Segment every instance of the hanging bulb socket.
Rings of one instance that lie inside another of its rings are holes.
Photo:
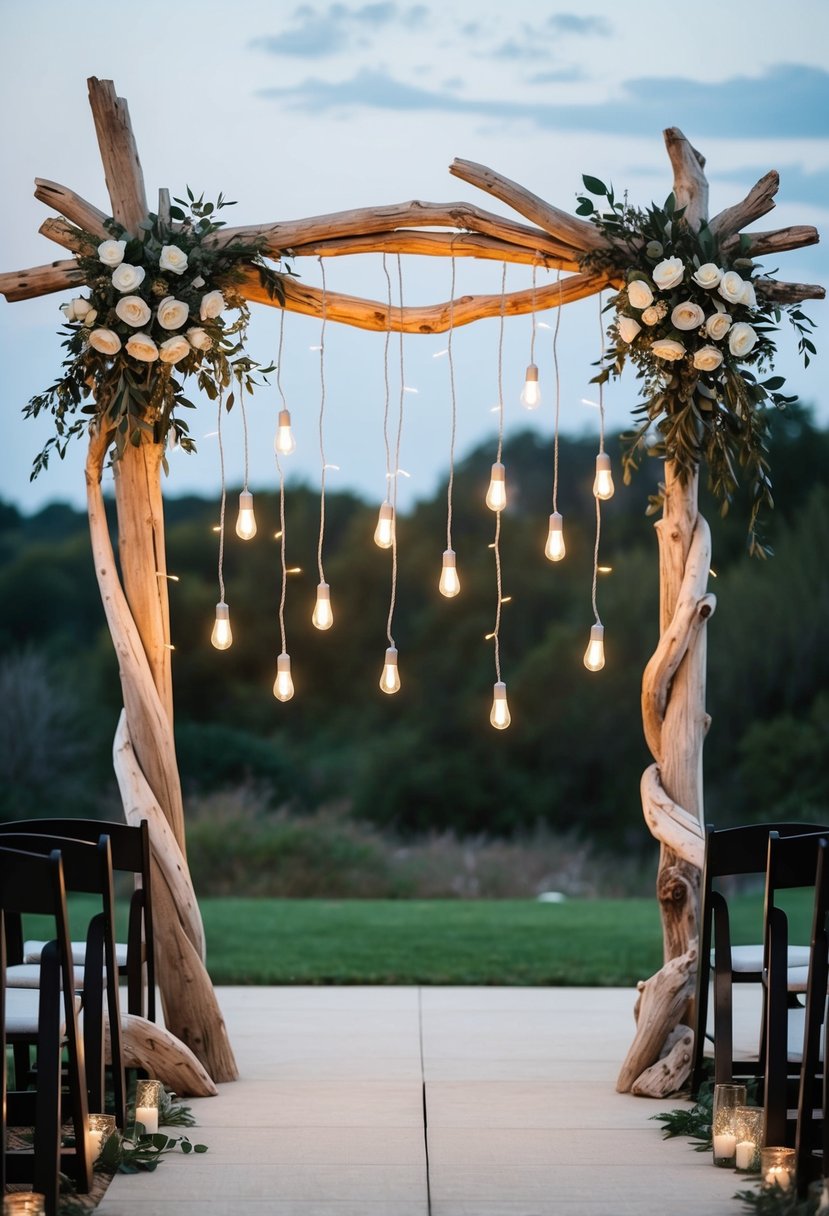
[[[497,513],[503,510],[506,504],[505,466],[500,462],[494,462],[491,469],[491,476],[486,498],[486,506]]]
[[[390,646],[385,653],[385,661],[379,684],[381,691],[388,694],[398,693],[401,685],[398,667],[398,652],[395,646]]]
[[[289,409],[281,409],[278,416],[278,425],[274,443],[275,451],[281,455],[288,455],[294,452],[296,444],[291,425],[291,417]]]
[[[600,624],[594,624],[591,628],[589,642],[584,657],[584,664],[587,670],[594,672],[602,669],[605,665],[604,642],[604,626]]]
[[[511,717],[508,705],[506,688],[506,684],[499,680],[493,685],[493,702],[490,717],[490,722],[493,727],[500,730],[506,729],[511,724]]]
[[[375,544],[379,547],[386,549],[390,548],[393,542],[395,521],[394,520],[394,506],[387,500],[380,506],[378,520],[374,535]]]
[[[445,598],[452,598],[458,595],[460,588],[460,582],[456,567],[456,555],[453,549],[448,549],[443,553],[441,573],[439,583],[439,591]]]
[[[596,470],[593,488],[593,495],[600,500],[607,500],[613,497],[614,489],[610,457],[606,452],[599,452],[596,458]]]
[[[315,605],[312,616],[312,624],[318,629],[323,631],[331,628],[334,619],[330,599],[330,586],[325,582],[320,582],[317,588]]]
[[[550,561],[557,562],[564,558],[566,551],[563,530],[563,519],[561,514],[556,511],[549,516],[549,527],[545,550],[545,555]]]
[[[226,650],[231,646],[233,638],[229,618],[229,607],[224,601],[220,601],[216,606],[215,621],[211,636],[211,643],[217,650]]]
[[[245,540],[251,539],[256,535],[257,529],[253,505],[253,494],[245,490],[240,493],[239,504],[239,510],[236,523],[236,533],[239,538]]]
[[[280,702],[288,702],[294,695],[294,687],[291,672],[290,656],[284,652],[277,657],[277,673],[273,688],[273,694]]]
[[[533,410],[537,408],[541,402],[541,395],[539,385],[538,367],[531,362],[527,367],[524,386],[520,397],[521,403],[527,410]]]

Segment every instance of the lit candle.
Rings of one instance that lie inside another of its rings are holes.
[[[146,1135],[154,1134],[158,1132],[158,1108],[153,1106],[140,1106],[136,1108],[136,1123],[143,1124]]]
[[[737,1143],[735,1150],[735,1162],[737,1170],[748,1170],[755,1155],[756,1150],[756,1146],[753,1141],[745,1140]]]
[[[775,1165],[770,1168],[765,1176],[765,1183],[770,1186],[776,1183],[784,1190],[788,1190],[791,1183],[790,1171],[785,1166]]]
[[[713,1141],[714,1158],[719,1159],[725,1159],[732,1158],[735,1154],[737,1143],[736,1135],[724,1132],[714,1136]]]

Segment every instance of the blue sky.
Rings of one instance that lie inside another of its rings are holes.
[[[144,0],[137,20],[129,6],[3,0],[0,19],[6,51],[0,98],[7,120],[0,135],[5,188],[0,264],[9,271],[63,256],[36,232],[48,212],[31,197],[34,176],[56,179],[108,210],[86,96],[86,76],[111,77],[130,106],[150,198],[159,186],[228,194],[240,201],[231,222],[264,222],[409,199],[472,201],[498,211],[500,205],[450,177],[446,166],[457,156],[488,164],[564,208],[573,210],[582,171],[598,175],[643,204],[666,197],[671,179],[660,131],[677,124],[707,157],[712,213],[738,200],[771,167],[782,174],[777,209],[760,227],[810,222],[829,233],[829,6],[822,0],[716,0],[677,12],[660,3],[487,1],[472,3],[288,3],[253,0],[169,4]],[[28,468],[47,431],[20,419],[20,407],[59,373],[58,304],[66,296],[10,305],[0,301],[6,449],[1,493],[29,510],[54,497],[83,501],[82,450],[30,485]],[[327,459],[341,466],[328,483],[378,498],[384,494],[382,338],[331,325],[326,337]],[[448,462],[448,391],[445,338],[413,337],[406,341],[406,417],[401,464],[413,475],[400,486],[405,500],[430,492]],[[292,468],[313,483],[320,472],[315,433],[319,400],[318,323],[288,315],[283,376],[300,444]],[[456,338],[460,450],[494,432],[497,321],[459,329]],[[573,432],[596,427],[595,411],[581,404],[598,350],[596,301],[568,307],[562,319],[564,425]],[[507,322],[504,394],[508,428],[530,424],[552,434],[551,329],[539,329],[536,350],[545,402],[532,416],[517,404],[530,342],[530,320]],[[200,455],[175,459],[169,492],[217,491],[218,467],[212,412],[202,411],[194,427]],[[252,489],[274,483],[270,444],[277,405],[275,390],[262,390],[250,407]],[[361,257],[329,261],[328,284],[334,290],[382,297],[385,287],[378,258]],[[447,299],[450,267],[442,260],[406,259],[403,284],[409,303]],[[804,374],[784,331],[779,366],[790,384],[829,418],[824,355]],[[826,283],[829,260],[821,246],[780,256],[780,278]],[[458,262],[458,293],[497,290],[501,267]],[[267,362],[275,355],[277,314],[259,309],[251,333],[251,353]],[[624,381],[608,392],[609,425],[621,430],[635,399],[635,381]],[[230,421],[230,478],[242,478],[241,426]],[[509,269],[508,288],[529,287],[529,267]],[[297,263],[302,278],[320,283],[317,264]],[[824,323],[826,305],[807,309]]]

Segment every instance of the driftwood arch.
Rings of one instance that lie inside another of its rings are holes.
[[[168,1032],[132,1017],[124,1029],[129,1062],[146,1065],[183,1094],[208,1094],[237,1075],[234,1056],[204,962],[204,935],[187,865],[183,805],[175,752],[160,445],[146,438],[114,465],[121,576],[110,543],[101,488],[102,466],[112,436],[92,428],[86,465],[88,509],[95,570],[120,669],[124,706],[114,742],[114,764],[127,819],[150,818],[156,886],[159,980]],[[693,992],[697,936],[697,898],[702,850],[702,749],[709,722],[705,709],[706,624],[716,604],[707,587],[710,558],[710,530],[698,511],[696,476],[683,484],[671,462],[666,462],[664,510],[657,527],[660,571],[660,639],[643,677],[642,705],[645,736],[654,760],[641,779],[644,819],[661,846],[657,893],[662,913],[665,966],[639,988],[636,1035],[619,1077],[618,1089],[662,1096],[677,1087],[688,1073],[691,1033],[681,1020]],[[547,266],[564,271],[559,285],[507,294],[503,307],[507,316],[555,307],[622,284],[625,264],[594,226],[557,208],[489,168],[457,159],[449,172],[512,207],[522,220],[507,219],[465,202],[439,204],[414,201],[271,224],[224,229],[211,239],[221,244],[238,236],[259,239],[266,254],[323,257],[382,252],[482,258]],[[126,102],[116,96],[112,82],[90,79],[89,95],[113,216],[133,235],[149,211]],[[385,303],[328,292],[325,301],[327,319],[370,330],[434,333],[449,329],[450,303],[390,310]],[[107,239],[106,214],[65,186],[37,178],[34,195],[62,217],[46,219],[39,231],[65,249],[79,251],[82,231]],[[703,160],[677,128],[664,132],[677,201],[695,227],[706,216],[708,190]],[[0,292],[12,302],[84,285],[77,261],[72,258],[0,276]],[[741,229],[773,209],[779,176],[771,171],[737,204],[709,221],[725,249],[739,242]],[[797,226],[748,234],[748,254],[778,253],[817,242],[813,227]],[[500,295],[471,295],[453,301],[451,315],[455,327],[500,313]],[[285,277],[285,308],[317,317],[322,313],[322,292]],[[765,279],[757,287],[767,298],[785,303],[824,296],[821,287]],[[276,307],[252,266],[239,288],[248,300]],[[608,271],[581,272],[580,258],[594,249],[607,251]],[[169,193],[159,191],[158,214],[169,215]]]

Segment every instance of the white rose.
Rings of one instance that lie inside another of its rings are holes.
[[[731,329],[729,335],[729,350],[734,357],[741,358],[748,354],[756,344],[758,336],[752,326],[746,323],[736,323]]]
[[[693,277],[694,281],[700,286],[707,289],[712,289],[718,286],[722,278],[723,274],[722,270],[713,263],[707,263],[702,265],[694,272]]]
[[[144,300],[140,296],[130,295],[121,298],[118,302],[115,309],[117,315],[121,321],[137,329],[147,324],[151,317],[151,310]]]
[[[92,308],[89,300],[83,297],[79,297],[61,305],[60,309],[67,321],[73,322],[78,321],[85,321],[86,325],[91,324],[91,320],[87,320],[88,314],[92,313],[92,320],[94,320],[95,312]]]
[[[205,285],[205,279],[201,275],[195,276],[192,281],[192,287],[197,289]]]
[[[140,286],[144,279],[146,273],[144,268],[121,262],[112,273],[112,283],[116,290],[121,293],[132,292]]]
[[[132,335],[126,345],[126,352],[137,360],[144,362],[155,362],[159,357],[158,347],[150,336],[142,332]]]
[[[649,285],[643,280],[634,280],[628,286],[628,299],[631,306],[637,309],[644,309],[653,303],[653,294]]]
[[[159,356],[162,362],[174,364],[190,355],[192,348],[184,335],[176,335],[164,341],[159,348]]]
[[[121,348],[121,341],[117,334],[106,328],[99,328],[92,331],[89,336],[89,345],[94,349],[106,355],[115,355]]]
[[[710,346],[704,346],[694,354],[693,365],[698,370],[709,372],[714,370],[719,367],[723,360],[722,354],[716,347]]]
[[[641,330],[641,326],[635,319],[625,316],[620,316],[617,321],[617,325],[620,338],[627,343],[631,343]]]
[[[685,356],[686,352],[684,345],[678,341],[670,339],[661,339],[654,341],[651,345],[651,351],[657,357],[669,361],[675,361],[681,359]]]
[[[124,257],[127,242],[124,240],[106,240],[97,247],[97,251],[99,259],[104,265],[111,267],[115,267],[122,263]]]
[[[183,274],[187,267],[188,263],[188,258],[185,252],[176,246],[172,245],[162,246],[161,253],[159,259],[159,266],[161,270],[167,270],[179,275]]]
[[[177,300],[171,295],[162,300],[158,306],[157,317],[159,325],[166,330],[172,330],[180,328],[188,319],[189,311],[188,305],[182,301]]]
[[[730,303],[739,303],[744,287],[744,281],[736,271],[729,271],[724,273],[721,281],[718,287],[718,292],[721,297]]]
[[[706,336],[716,341],[722,340],[728,332],[731,326],[731,315],[725,312],[718,312],[708,318],[703,331]]]
[[[671,314],[671,323],[674,328],[685,331],[696,329],[706,319],[701,307],[692,301],[688,300],[681,303],[674,307]]]
[[[212,345],[212,340],[205,330],[200,327],[192,327],[186,331],[186,336],[190,344],[194,349],[206,351],[210,349]]]
[[[663,301],[660,302],[645,309],[642,314],[642,319],[643,323],[649,326],[653,326],[659,323],[663,319],[667,312],[667,304]]]
[[[82,325],[87,328],[92,326],[96,320],[97,316],[97,310],[90,308],[85,314],[82,320]]]
[[[653,280],[659,289],[666,290],[672,288],[682,281],[684,274],[684,266],[681,259],[675,257],[666,259],[657,264],[652,273]]]
[[[200,307],[200,320],[204,321],[218,317],[225,307],[225,300],[220,290],[214,290],[204,295],[201,300]]]
[[[753,309],[757,307],[757,300],[754,285],[749,281],[745,281],[743,289],[739,301],[741,305]]]

